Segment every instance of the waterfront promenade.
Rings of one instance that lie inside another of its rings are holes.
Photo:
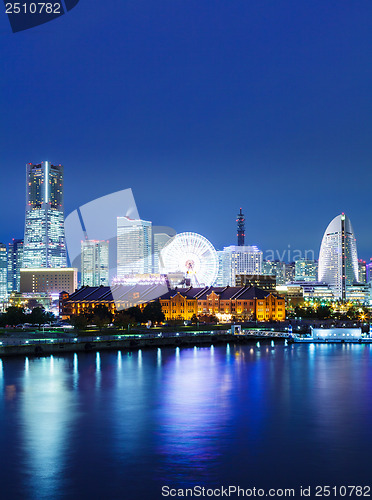
[[[38,356],[56,354],[67,352],[84,352],[121,349],[136,349],[143,348],[221,344],[230,342],[241,343],[263,340],[282,340],[288,338],[288,334],[269,330],[245,330],[240,334],[232,334],[231,330],[202,331],[196,331],[164,333],[163,332],[125,335],[126,334],[83,336],[76,337],[70,336],[58,336],[51,332],[46,332],[42,335],[33,336],[29,335],[17,338],[7,337],[0,340],[0,357],[23,355],[34,355]]]

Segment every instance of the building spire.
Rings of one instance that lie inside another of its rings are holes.
[[[245,242],[245,220],[244,215],[242,211],[242,208],[240,208],[240,212],[238,213],[236,221],[237,223],[237,230],[238,246],[244,246]]]

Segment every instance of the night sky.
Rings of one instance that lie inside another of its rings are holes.
[[[1,127],[0,242],[23,236],[25,195],[25,163],[47,160],[65,165],[65,215],[86,202],[120,189],[132,188],[141,218],[172,227],[179,232],[194,231],[205,235],[217,248],[236,243],[235,217],[241,206],[246,216],[246,242],[264,249],[314,249],[317,257],[323,232],[331,219],[343,211],[350,217],[356,234],[359,256],[368,259],[372,254],[370,218],[372,125],[372,2],[368,0],[284,0],[161,0],[82,0],[70,13],[39,27],[13,34],[5,13],[0,14],[0,93]]]

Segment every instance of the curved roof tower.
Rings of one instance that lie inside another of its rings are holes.
[[[346,300],[346,287],[358,281],[358,262],[356,241],[350,219],[343,213],[333,219],[325,231],[320,248],[319,259],[318,281],[327,283],[332,289],[336,298]]]

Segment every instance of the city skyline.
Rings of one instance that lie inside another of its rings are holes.
[[[154,1],[57,0],[51,3],[5,1],[0,22],[0,111],[0,373],[2,437],[2,500],[37,498],[152,500],[162,497],[289,497],[296,498],[364,496],[370,495],[372,313],[372,244],[368,206],[372,176],[371,164],[372,110],[371,90],[372,0],[222,0]]]
[[[305,248],[301,248],[295,244],[289,243],[282,248],[272,243],[268,248],[264,248],[258,244],[245,236],[246,246],[257,246],[263,253],[263,260],[287,262],[293,262],[299,259],[303,259],[318,260],[321,244],[310,246]],[[221,248],[216,245],[212,239],[211,242],[218,251],[222,251],[225,247],[238,244],[239,238],[237,234],[237,226],[233,224],[232,216],[239,217],[243,209],[243,217],[246,210],[241,208],[238,210],[236,207],[235,214],[232,215],[228,225],[229,231],[234,239],[229,243],[223,243]],[[368,262],[372,259],[372,245],[370,252],[357,251],[359,255]],[[0,238],[0,242],[8,244],[18,237],[13,233],[7,237]],[[48,160],[35,165],[27,162],[26,167],[38,167],[44,163],[49,165],[53,168],[62,168],[61,165],[57,166],[52,165]],[[199,233],[204,235],[209,232],[207,226],[204,232]],[[25,228],[24,226],[21,234],[23,238]],[[318,231],[322,235],[323,233],[318,226]],[[187,228],[182,228],[179,232],[189,229]],[[2,224],[0,227],[0,235],[2,232]],[[64,176],[64,171],[62,170],[62,179]],[[164,223],[164,220],[158,222]],[[318,241],[321,242],[321,236]],[[358,249],[361,247],[358,243]],[[358,242],[360,238],[358,234]],[[333,217],[334,213],[330,215]],[[27,209],[27,200],[26,207]]]
[[[117,233],[117,258],[116,281],[135,275],[150,275],[161,262],[160,273],[181,272],[186,265],[185,285],[195,273],[195,284],[226,286],[235,286],[237,280],[241,283],[249,282],[249,276],[268,275],[275,278],[276,285],[295,284],[304,285],[312,293],[332,293],[335,299],[367,300],[371,291],[365,287],[367,272],[366,262],[358,258],[355,235],[349,218],[343,213],[333,218],[323,235],[319,255],[318,278],[314,279],[314,260],[300,254],[292,259],[288,253],[288,264],[282,259],[264,259],[264,253],[256,246],[244,245],[244,230],[245,214],[240,207],[236,221],[238,245],[225,246],[222,251],[217,252],[211,243],[202,235],[190,232],[180,233],[174,238],[162,232],[153,234],[151,221],[116,215]],[[64,204],[63,167],[53,165],[47,161],[34,165],[29,162],[26,166],[26,199],[25,242],[29,245],[26,263],[23,241],[14,239],[8,245],[9,251],[7,256],[7,244],[1,244],[3,254],[0,281],[2,288],[1,296],[19,288],[20,277],[20,292],[43,291],[47,288],[55,291],[66,284],[70,291],[77,281],[77,269],[66,269],[67,278],[52,269],[49,277],[42,268],[66,268],[66,249],[64,223]],[[110,285],[109,274],[109,241],[88,240],[84,227],[85,240],[81,242],[81,285],[89,286]],[[199,281],[199,257],[207,263],[205,257],[189,249],[190,241],[196,241],[195,249],[201,249],[201,241],[205,241],[215,261],[214,277]],[[185,237],[184,244],[178,245],[178,257],[170,247]],[[170,253],[164,269],[165,249]],[[358,279],[359,269],[365,279]],[[102,220],[103,224],[110,222]]]
[[[1,168],[7,179],[0,187],[0,209],[3,214],[11,204],[15,219],[3,221],[0,230],[0,241],[22,237],[23,193],[8,188],[23,183],[23,166],[26,161],[38,162],[45,158],[65,164],[66,215],[86,202],[122,188],[133,188],[142,219],[174,227],[177,232],[188,230],[204,235],[218,248],[235,243],[236,230],[230,223],[241,205],[246,215],[246,242],[262,249],[287,247],[318,250],[323,226],[337,213],[348,212],[357,235],[360,256],[367,260],[370,256],[369,215],[366,208],[370,181],[370,139],[372,128],[370,105],[371,74],[369,70],[372,35],[368,21],[372,16],[372,5],[368,2],[353,4],[343,1],[326,5],[322,2],[302,3],[287,1],[285,8],[274,2],[226,2],[218,6],[208,1],[202,11],[195,2],[161,6],[145,2],[138,6],[116,3],[108,15],[103,4],[88,11],[80,6],[59,20],[16,35],[10,33],[6,15],[0,25],[4,45],[2,58],[6,71],[1,98],[3,119]],[[280,206],[287,223],[280,225],[271,216]],[[182,199],[202,199],[209,210],[201,210],[197,203],[178,203]],[[101,37],[96,37],[91,25],[100,26]],[[30,81],[31,74],[39,74],[37,81]],[[30,123],[37,118],[38,127],[30,127]],[[249,206],[256,207],[252,217]]]

